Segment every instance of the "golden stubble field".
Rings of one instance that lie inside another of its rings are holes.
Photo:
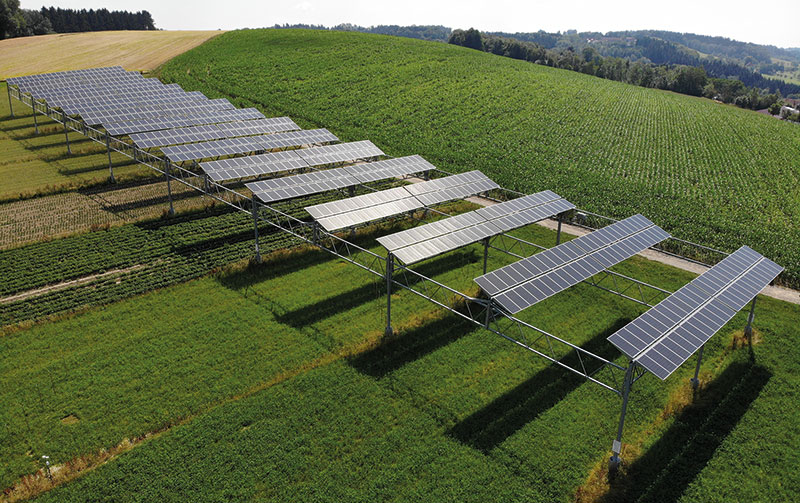
[[[99,32],[56,34],[0,40],[0,79],[31,74],[95,67],[118,65],[122,66],[127,70],[136,70],[145,71],[154,69],[168,60],[190,49],[223,32],[219,31],[107,31]]]

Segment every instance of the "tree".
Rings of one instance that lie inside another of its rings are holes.
[[[19,0],[0,0],[0,39],[10,38],[15,36],[19,29],[21,18],[19,14]]]
[[[769,113],[774,116],[779,114],[781,110],[782,106],[781,102],[777,101],[768,107],[768,109]]]

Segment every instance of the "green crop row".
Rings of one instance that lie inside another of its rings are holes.
[[[708,100],[637,87],[442,44],[363,34],[292,30],[250,30],[225,34],[172,60],[163,69],[161,78],[214,97],[227,96],[239,105],[256,106],[269,116],[290,115],[303,127],[327,127],[345,141],[370,139],[391,155],[421,154],[440,168],[458,172],[479,168],[503,186],[527,192],[552,189],[584,208],[618,218],[641,212],[678,237],[730,251],[746,243],[787,268],[780,280],[789,285],[800,285],[800,165],[800,137],[797,126]]]

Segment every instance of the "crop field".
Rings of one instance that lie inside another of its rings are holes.
[[[30,114],[10,120],[6,102],[0,112],[0,192],[0,503],[112,501],[384,501],[667,502],[794,501],[800,491],[800,374],[800,306],[759,296],[751,340],[743,335],[748,310],[740,312],[705,345],[697,392],[689,384],[697,360],[693,356],[664,383],[650,374],[635,383],[624,426],[621,473],[611,482],[606,469],[619,418],[621,398],[403,289],[391,293],[393,334],[386,336],[386,282],[266,224],[258,228],[264,263],[254,264],[253,218],[173,184],[177,214],[169,217],[164,179],[113,154],[118,183],[109,183],[106,150],[74,135],[72,156],[65,153],[63,131],[47,120],[35,135]],[[619,216],[641,212],[676,235],[731,250],[747,243],[787,267],[786,282],[800,281],[799,251],[780,248],[798,242],[800,141],[791,125],[729,107],[550,69],[441,44],[359,34],[285,30],[254,30],[224,34],[163,66],[163,78],[274,116],[288,115],[303,127],[327,127],[344,141],[369,139],[393,156],[419,153],[442,168],[458,172],[479,168],[502,185],[530,192],[552,188],[586,209]],[[519,313],[520,319],[621,365],[628,362],[605,338],[646,310],[640,305],[582,282]],[[414,270],[473,296],[483,265],[483,245],[474,244],[418,264]],[[674,292],[694,274],[636,256],[611,269]],[[403,218],[361,228],[347,239],[383,256],[375,238],[414,225]],[[325,193],[274,205],[289,215],[305,217],[303,207],[341,197]],[[511,234],[551,248],[556,232],[532,224]],[[495,250],[489,254],[489,271],[516,260]],[[463,200],[439,208],[452,215],[476,208]],[[404,183],[392,180],[370,184],[379,189]],[[49,456],[53,471],[46,477],[42,456]],[[547,353],[546,338],[531,343]]]
[[[11,77],[41,73],[87,68],[118,65],[122,66],[128,70],[147,71],[153,70],[171,58],[206,41],[223,32],[217,31],[160,31],[115,31],[57,34],[0,40],[0,51],[3,55],[0,65],[0,79]]]
[[[619,398],[551,366],[511,344],[445,314],[407,291],[393,294],[395,336],[383,337],[385,300],[382,281],[322,253],[302,249],[269,257],[262,266],[240,267],[48,323],[13,330],[0,337],[0,401],[7,405],[0,453],[6,461],[0,479],[5,488],[39,467],[44,453],[60,466],[53,479],[30,478],[7,493],[9,498],[43,493],[37,501],[267,500],[588,501],[604,495],[627,501],[686,501],[789,500],[800,483],[796,469],[800,442],[794,406],[800,395],[795,367],[798,307],[761,297],[752,352],[741,342],[746,313],[741,313],[707,345],[701,376],[705,385],[694,398],[687,390],[694,359],[666,383],[650,377],[638,381],[626,424],[625,451],[627,477],[609,493],[602,474],[619,411]],[[617,356],[604,337],[642,311],[635,304],[583,284],[527,310],[523,318],[611,359]],[[476,245],[422,265],[423,273],[458,288],[467,288],[481,267],[482,251]],[[692,275],[635,257],[618,270],[673,290]],[[554,233],[534,226],[524,237],[552,246]],[[509,262],[505,256],[492,254],[490,269]],[[748,477],[739,476],[746,460]]]
[[[459,172],[478,168],[504,186],[524,191],[554,190],[585,209],[621,218],[641,211],[675,236],[731,251],[745,243],[786,267],[781,282],[800,286],[800,131],[796,125],[707,100],[623,84],[443,44],[365,34],[291,30],[252,30],[227,33],[168,62],[161,73],[164,80],[217,97],[226,96],[242,106],[257,106],[269,116],[291,115],[302,127],[327,127],[345,140],[370,139],[394,157],[418,152],[442,169]]]

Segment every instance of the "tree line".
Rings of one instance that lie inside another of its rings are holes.
[[[136,12],[122,11],[110,11],[104,8],[100,9],[67,9],[51,7],[43,7],[39,10],[21,9],[18,0],[0,0],[0,39],[54,33],[63,33],[114,30],[156,30],[151,13],[144,10]]]
[[[603,78],[646,87],[668,90],[688,95],[708,97],[745,108],[756,109],[767,108],[781,99],[781,93],[747,86],[742,81],[734,79],[709,78],[703,67],[675,64],[655,64],[615,57],[602,57],[593,47],[585,47],[579,52],[570,47],[562,50],[548,49],[538,44],[482,33],[475,29],[453,31],[449,39],[449,43],[542,65],[571,70]]]

